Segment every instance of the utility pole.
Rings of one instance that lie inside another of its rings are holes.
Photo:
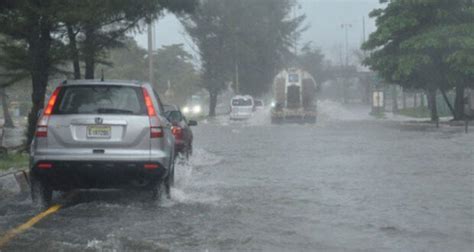
[[[351,28],[352,28],[352,24],[342,24],[341,27],[345,32],[345,62],[346,68],[349,64],[349,48],[348,33],[348,29]]]
[[[363,27],[363,43],[367,42],[366,41],[366,29],[365,16],[363,16],[362,25],[363,25],[362,29]]]
[[[352,28],[352,24],[342,24],[341,27],[345,32],[345,65],[343,68],[344,83],[343,86],[343,100],[344,104],[348,104],[348,86],[349,74],[348,70],[349,62],[349,51],[348,32],[348,28]]]
[[[294,36],[294,50],[295,58],[298,54],[298,47],[297,34],[295,31]],[[294,6],[293,9],[293,19],[296,19],[296,6]]]
[[[153,60],[153,25],[152,20],[148,25],[148,47],[149,73],[149,81],[150,85],[154,86],[154,76],[153,65],[154,67]]]
[[[240,87],[239,78],[239,67],[238,62],[236,62],[235,67],[235,71],[236,77],[235,75],[236,84],[235,82],[236,89],[235,91],[237,95],[240,94],[240,90],[238,89],[240,89],[239,85]]]

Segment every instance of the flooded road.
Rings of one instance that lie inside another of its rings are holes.
[[[364,120],[322,120],[315,125],[270,125],[263,120],[256,123],[229,123],[224,117],[215,121],[205,122],[194,129],[195,141],[195,152],[189,163],[176,166],[177,186],[172,192],[173,199],[157,204],[150,203],[144,193],[111,190],[105,191],[82,191],[66,202],[64,208],[50,216],[10,242],[4,251],[125,251],[129,250],[216,251],[224,250],[305,251],[473,251],[474,241],[474,134],[466,135],[456,131],[405,127],[400,122]],[[37,213],[28,200],[19,197],[0,202],[0,234],[22,223]]]

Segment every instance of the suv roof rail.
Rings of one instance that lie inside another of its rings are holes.
[[[146,82],[144,82],[136,80],[120,80],[108,79],[104,80],[100,79],[79,79],[77,80],[64,80],[60,83],[63,85],[74,84],[87,84],[98,83],[96,84],[103,83],[107,83],[126,84],[138,84],[136,85],[146,84]]]

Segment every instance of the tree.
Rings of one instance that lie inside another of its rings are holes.
[[[302,68],[312,75],[316,82],[320,84],[332,78],[333,78],[331,71],[330,62],[326,61],[324,55],[319,48],[312,48],[311,42],[304,45],[301,51],[301,53],[298,57],[298,61]]]
[[[174,102],[184,102],[185,97],[192,95],[197,89],[199,82],[199,75],[194,66],[190,61],[192,59],[192,55],[185,51],[182,44],[175,44],[160,48],[154,56],[155,67],[154,72],[157,83],[155,86],[160,93],[164,93],[168,88],[167,83],[169,82],[174,90],[179,96]],[[148,60],[147,50],[139,47],[133,38],[128,38],[123,42],[126,47],[113,49],[108,52],[105,60],[110,62],[110,66],[106,67],[104,73],[105,77],[109,79],[128,79],[141,80],[147,74]]]
[[[117,48],[109,50],[105,59],[108,62],[110,62],[109,66],[104,68],[104,76],[108,79],[119,79],[142,80],[145,75],[146,77],[146,70],[148,66],[146,62],[147,52],[146,50],[138,46],[137,42],[132,38],[128,37],[123,41],[124,47]]]
[[[374,10],[370,15],[376,18],[377,30],[371,34],[369,40],[363,45],[363,49],[373,50],[370,56],[366,59],[365,63],[375,70],[390,83],[397,83],[405,87],[423,89],[427,91],[432,120],[438,120],[436,108],[436,96],[437,90],[441,91],[444,97],[447,90],[457,86],[464,91],[466,80],[472,80],[472,70],[473,64],[472,53],[474,46],[472,39],[474,32],[472,25],[473,16],[472,1],[466,0],[449,1],[445,0],[395,1],[381,0],[382,3],[388,2],[386,8]],[[455,120],[460,118],[454,113]]]
[[[63,3],[65,10],[69,10],[62,14],[62,20],[65,25],[64,33],[68,39],[70,58],[73,62],[75,78],[81,78],[80,59],[84,60],[85,72],[84,77],[92,80],[95,76],[94,72],[98,63],[104,63],[105,52],[110,49],[124,46],[123,42],[127,32],[134,29],[140,29],[143,25],[160,16],[165,9],[178,13],[185,11],[192,11],[197,3],[197,0],[180,0],[176,1],[162,0],[144,0],[140,1],[124,0],[104,0],[100,1],[90,0],[77,1],[69,0]]]
[[[209,115],[214,116],[218,93],[227,87],[227,83],[233,83],[235,92],[257,96],[261,95],[268,91],[276,73],[294,59],[289,49],[301,31],[300,27],[305,17],[301,16],[290,18],[289,14],[295,5],[295,1],[289,0],[259,1],[229,0],[205,0],[202,4],[193,14],[182,17],[181,20],[187,32],[199,49],[202,63],[202,83],[209,93],[210,97]]]
[[[29,73],[32,83],[32,98],[33,106],[28,118],[28,132],[27,134],[28,144],[31,140],[35,129],[38,113],[43,107],[49,75],[54,74],[58,69],[54,67],[61,62],[63,49],[62,43],[56,39],[54,33],[58,27],[58,0],[31,1],[29,0],[6,0],[0,10],[0,32],[5,38],[8,43],[3,42],[1,46],[3,50],[4,54],[0,62],[6,71],[11,72],[23,71]]]
[[[2,102],[1,104],[3,109],[4,123],[3,127],[6,128],[14,128],[14,124],[11,116],[8,109],[8,104],[6,91],[6,87],[4,86],[0,86],[0,99]]]
[[[9,110],[8,102],[7,87],[11,86],[11,85],[25,77],[25,73],[14,71],[9,71],[11,72],[6,71],[4,67],[0,64],[0,98],[3,112],[4,122],[4,128],[13,128],[14,124],[11,116]],[[0,45],[10,43],[4,37],[0,37]],[[5,54],[0,47],[0,59],[1,61]]]
[[[158,50],[153,61],[155,64],[155,80],[157,81],[156,88],[163,93],[168,89],[168,82],[176,95],[174,102],[180,103],[184,103],[187,97],[189,97],[193,94],[198,91],[200,83],[200,77],[198,72],[195,67],[191,62],[192,58],[191,54],[184,50],[183,44],[172,44],[174,45],[164,46]]]
[[[115,0],[96,1],[90,0],[79,1],[53,0],[5,0],[0,2],[0,34],[14,43],[2,43],[2,47],[5,54],[0,63],[8,71],[24,71],[30,73],[32,84],[32,108],[28,118],[27,142],[31,143],[39,112],[43,108],[49,76],[62,71],[60,67],[64,65],[66,59],[74,59],[75,78],[81,78],[79,60],[81,56],[85,63],[85,73],[87,78],[93,78],[95,65],[99,61],[105,50],[117,45],[117,41],[123,38],[124,34],[131,29],[136,27],[141,20],[149,21],[157,16],[162,10],[167,9],[173,11],[188,10],[197,2],[193,0],[149,0],[145,1]],[[81,47],[82,52],[80,54],[78,43]]]

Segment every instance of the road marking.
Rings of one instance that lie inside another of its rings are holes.
[[[62,205],[57,204],[52,206],[45,211],[39,214],[32,218],[27,222],[9,231],[1,237],[0,238],[0,249],[3,247],[16,236],[24,232],[49,215],[56,212],[60,209],[61,209]]]

